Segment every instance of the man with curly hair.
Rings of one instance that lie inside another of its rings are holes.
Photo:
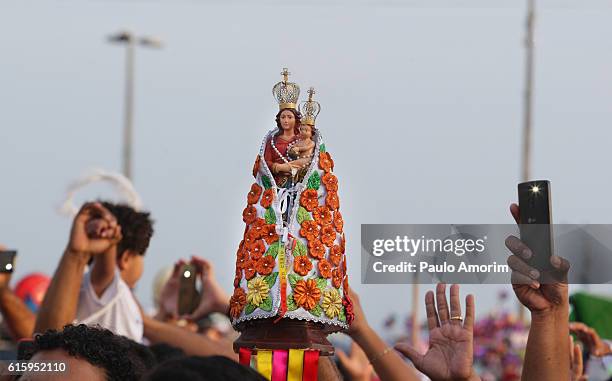
[[[108,330],[97,327],[91,327],[84,325],[67,325],[62,331],[50,330],[43,334],[36,336],[29,350],[19,359],[36,363],[62,362],[66,365],[64,372],[26,372],[18,379],[21,381],[56,380],[123,381],[140,380],[147,370],[152,368],[156,363],[155,357],[149,349],[124,337],[115,335]]]
[[[141,343],[143,336],[143,320],[141,311],[132,291],[142,274],[144,265],[143,259],[153,233],[152,221],[148,212],[139,212],[128,206],[106,202],[85,203],[74,220],[69,241],[40,309],[36,326],[36,332],[43,332],[49,329],[58,329],[74,321],[90,325],[99,325],[116,333]],[[86,264],[90,264],[89,270],[84,274]]]

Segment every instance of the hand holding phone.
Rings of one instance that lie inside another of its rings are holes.
[[[14,269],[17,252],[16,250],[4,250],[0,252],[0,273],[12,273]]]
[[[196,267],[191,264],[185,264],[180,269],[179,273],[180,281],[179,279],[178,312],[179,316],[191,314],[198,306],[200,299],[200,295],[196,287],[197,271]]]
[[[533,254],[527,263],[538,270],[544,272],[552,270],[550,259],[554,252],[552,223],[551,190],[549,180],[537,180],[518,184],[519,208],[519,222],[520,238],[529,248]]]

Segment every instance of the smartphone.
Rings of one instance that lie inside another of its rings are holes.
[[[10,250],[6,251],[0,251],[0,273],[12,273],[14,269],[15,264],[15,260],[17,253],[17,251],[13,250]]]
[[[181,266],[180,273],[178,307],[178,314],[183,315],[192,313],[197,307],[199,303],[199,293],[196,287],[196,281],[197,275],[195,266],[188,264]]]
[[[550,259],[554,251],[553,236],[551,193],[550,180],[537,180],[518,184],[519,208],[519,228],[521,240],[531,249],[533,256],[527,261],[529,265],[539,270],[544,272],[552,270]]]

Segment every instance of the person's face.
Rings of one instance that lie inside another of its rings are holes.
[[[285,110],[281,112],[280,119],[281,126],[283,130],[287,131],[295,128],[295,123],[296,121],[294,115],[291,111],[287,110]]]
[[[301,124],[299,129],[300,133],[300,138],[304,139],[308,139],[312,137],[312,130],[310,125],[302,124]]]
[[[129,251],[125,251],[119,259],[118,264],[121,272],[121,276],[124,281],[129,287],[133,289],[138,281],[142,275],[144,267],[144,256],[134,252]]]
[[[21,376],[20,381],[36,381],[40,380],[53,381],[58,380],[78,381],[82,380],[101,381],[106,381],[107,377],[104,369],[90,364],[87,360],[70,356],[67,352],[62,349],[55,349],[37,352],[29,361],[31,363],[60,362],[66,364],[66,371],[62,372],[26,372]]]

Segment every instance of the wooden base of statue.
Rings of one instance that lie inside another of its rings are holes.
[[[258,319],[241,323],[238,328],[241,332],[240,336],[233,344],[234,351],[238,352],[240,348],[247,348],[252,350],[263,349],[269,350],[288,349],[319,350],[321,356],[330,356],[334,354],[334,348],[326,337],[330,333],[336,331],[320,323],[284,318],[275,323],[273,318],[269,319]]]

